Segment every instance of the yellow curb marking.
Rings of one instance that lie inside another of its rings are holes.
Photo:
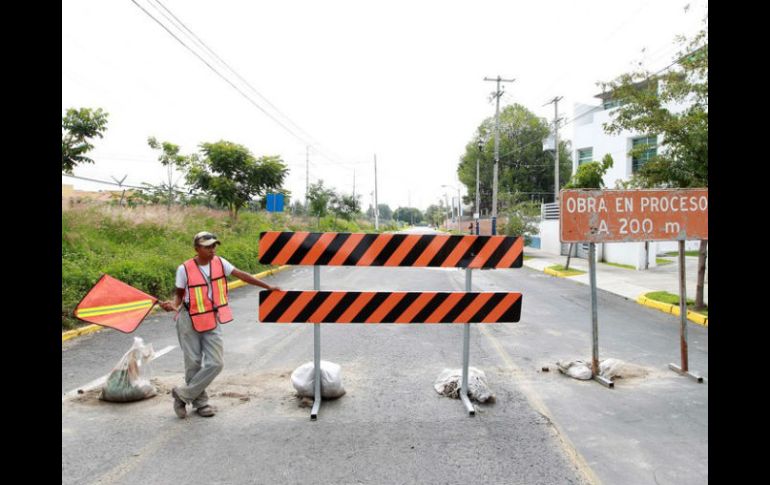
[[[678,316],[680,316],[679,306],[665,303],[650,299],[641,294],[637,299],[636,302],[644,306],[656,309],[663,312]],[[693,311],[687,309],[687,319],[697,324],[708,327],[708,317]]]

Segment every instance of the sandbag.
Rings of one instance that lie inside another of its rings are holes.
[[[108,377],[100,395],[100,399],[113,402],[130,402],[145,399],[156,395],[157,391],[150,381],[151,377],[150,361],[154,358],[154,351],[151,344],[145,344],[140,337],[135,337],[133,345],[123,356]]]
[[[336,363],[320,360],[321,373],[321,396],[326,399],[337,398],[345,394],[345,390],[342,382],[341,367]],[[315,396],[314,383],[314,362],[311,361],[304,364],[295,369],[291,375],[291,381],[299,396],[312,398]]]
[[[444,369],[439,375],[434,383],[434,388],[439,394],[456,399],[460,399],[460,394],[462,378],[462,369]],[[485,373],[481,370],[474,367],[468,367],[468,390],[469,398],[478,402],[482,403],[490,400],[494,401],[494,396],[487,385]]]

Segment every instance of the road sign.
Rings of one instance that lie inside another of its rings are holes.
[[[267,211],[272,212],[282,212],[284,204],[284,198],[283,194],[277,193],[279,194],[267,194],[266,199],[266,205]]]
[[[693,189],[629,190],[561,190],[560,209],[561,242],[617,242],[691,240],[708,239],[708,188]]]

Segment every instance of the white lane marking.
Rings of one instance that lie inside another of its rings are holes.
[[[62,396],[62,403],[67,399],[78,395],[80,390],[82,394],[83,393],[105,383],[109,375],[107,374],[73,390],[69,391]],[[175,346],[168,346],[155,353],[155,354],[151,361],[156,359],[164,355],[177,347]]]

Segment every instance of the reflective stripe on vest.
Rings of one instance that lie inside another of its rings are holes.
[[[233,320],[231,312],[228,306],[227,289],[227,284],[222,261],[218,256],[214,256],[210,264],[213,301],[208,297],[209,284],[194,259],[187,260],[184,265],[187,276],[187,292],[189,296],[189,312],[195,331],[204,332],[216,328],[217,316],[220,323],[227,323]]]

